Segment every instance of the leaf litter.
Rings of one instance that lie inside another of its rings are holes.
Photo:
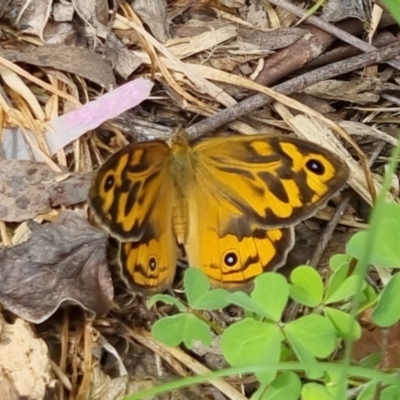
[[[392,146],[397,143],[399,66],[392,58],[400,53],[399,38],[389,33],[399,30],[388,14],[361,8],[359,2],[332,0],[321,6],[322,17],[295,26],[304,11],[283,0],[253,2],[241,1],[140,0],[130,3],[84,0],[71,2],[6,0],[0,4],[0,119],[2,130],[0,137],[0,302],[3,307],[0,323],[0,398],[61,398],[120,399],[128,394],[178,376],[207,372],[207,350],[200,350],[195,361],[182,349],[170,349],[155,342],[145,329],[165,310],[158,308],[147,309],[143,298],[137,293],[130,293],[120,280],[115,266],[112,241],[108,246],[105,233],[87,222],[88,210],[85,202],[92,172],[107,157],[131,140],[167,139],[176,126],[185,126],[192,137],[223,132],[246,134],[258,132],[283,133],[291,132],[327,146],[349,162],[352,172],[349,184],[356,192],[329,243],[329,254],[343,253],[346,237],[366,224],[365,210],[371,205]],[[329,207],[296,228],[298,242],[286,267],[298,265],[314,258],[308,247],[321,237],[321,221],[330,220],[342,198],[340,193]],[[174,393],[174,398],[238,398],[244,398],[237,388],[247,380],[238,378]],[[379,53],[363,54],[355,35],[363,38],[367,34],[380,36]],[[355,351],[370,350],[367,328]],[[212,317],[223,328],[230,320],[223,311]],[[383,353],[397,342],[390,340],[387,348],[377,331],[378,350]],[[398,202],[398,191],[392,191],[391,199]],[[246,395],[251,393],[252,385],[244,384]],[[361,54],[359,59],[344,59],[348,55]],[[319,263],[323,270],[327,262],[326,255]],[[396,368],[392,358],[386,364]]]

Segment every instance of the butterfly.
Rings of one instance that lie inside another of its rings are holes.
[[[171,284],[175,276],[179,245],[184,249],[189,266],[200,268],[209,278],[213,286],[235,289],[246,288],[262,272],[275,270],[285,263],[287,255],[294,245],[294,225],[311,216],[336,192],[345,184],[349,176],[349,170],[345,162],[336,155],[319,145],[292,136],[259,134],[247,136],[216,137],[190,143],[184,134],[176,134],[169,144],[159,140],[130,144],[115,153],[100,167],[93,180],[89,192],[89,203],[97,218],[113,237],[120,241],[119,260],[125,281],[132,287],[147,292],[161,292]]]

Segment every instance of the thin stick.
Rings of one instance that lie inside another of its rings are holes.
[[[332,35],[355,47],[367,52],[373,51],[377,49],[368,43],[340,29],[326,21],[313,15],[312,16],[308,16],[307,20],[310,24],[314,25]],[[286,0],[270,0],[270,2],[276,6],[280,7],[301,18],[303,17],[307,17],[307,12],[299,8],[293,4]],[[387,61],[388,64],[397,69],[400,70],[400,62],[396,60]]]
[[[274,86],[273,90],[286,95],[300,91],[307,87],[324,80],[353,71],[366,66],[388,60],[400,54],[400,43],[397,42],[388,46],[330,65],[326,66],[287,81],[281,84]],[[271,97],[267,95],[259,93],[247,99],[232,107],[225,109],[214,115],[192,126],[187,129],[188,134],[191,139],[195,139],[207,133],[215,130],[226,124],[231,122],[273,101]]]

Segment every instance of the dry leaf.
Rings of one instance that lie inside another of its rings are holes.
[[[294,28],[284,28],[273,31],[267,32],[258,31],[256,30],[242,27],[238,30],[238,34],[241,41],[255,45],[263,50],[274,50],[286,47],[294,43],[305,35],[307,31],[303,29],[292,27]]]
[[[88,36],[88,37],[96,35],[101,38],[105,39],[110,35],[110,30],[107,26],[108,18],[108,5],[107,0],[74,0],[72,3],[74,7],[76,12],[85,23],[84,27]]]
[[[31,50],[22,52],[15,50],[4,50],[0,49],[0,55],[12,62],[22,62],[38,66],[49,67],[72,73],[87,79],[109,90],[111,88],[115,86],[115,78],[111,67],[102,56],[90,50],[78,47],[58,44],[49,44],[39,47],[35,47]]]
[[[65,302],[77,304],[92,313],[103,315],[111,309],[113,294],[113,286],[106,259],[107,237],[104,232],[92,226],[77,212],[64,211],[54,223],[41,225],[32,221],[28,221],[28,226],[32,233],[28,240],[16,246],[0,249],[0,268],[2,272],[2,278],[0,282],[0,302],[8,309],[19,316],[33,323],[40,323],[47,319]]]
[[[270,28],[269,23],[265,9],[261,4],[258,3],[254,4],[254,3],[249,5],[248,9],[247,18],[246,17],[247,22],[251,23],[254,27],[259,28]]]
[[[76,173],[69,173],[65,174],[60,174],[51,182],[46,186],[46,191],[49,197],[51,206],[53,207],[62,206],[69,206],[81,203],[87,200],[87,196],[90,184],[93,174],[91,173],[82,174]]]
[[[0,4],[0,18],[2,17],[6,10],[11,0],[2,0],[2,2]]]
[[[74,12],[74,8],[72,3],[55,3],[53,6],[53,17],[54,21],[59,22],[71,22],[73,18]]]
[[[27,322],[19,318],[12,324],[7,323],[0,313],[0,399],[5,400],[17,400],[21,399],[38,400],[42,400],[45,398],[53,398],[50,393],[55,391],[55,381],[52,379],[50,359],[47,346],[43,340],[34,337],[33,331]]]
[[[162,0],[136,0],[133,4],[133,8],[141,18],[148,26],[156,39],[162,43],[165,43],[170,37],[169,33],[167,16],[167,5],[166,1]]]
[[[15,22],[19,27],[21,31],[39,36],[41,39],[45,27],[50,16],[50,13],[53,1],[51,0],[30,0],[20,4],[21,8],[18,12],[17,18]],[[13,3],[9,6],[12,7]]]
[[[351,18],[356,18],[364,22],[370,21],[370,8],[367,1],[361,0],[328,0],[326,4],[324,5],[321,16],[324,19],[331,22]]]
[[[377,82],[371,79],[362,79],[348,81],[332,80],[326,80],[313,85],[305,89],[304,92],[313,95],[313,96],[328,99],[339,100],[364,104],[372,102],[377,102],[381,96],[370,92],[375,89]]]
[[[2,200],[0,206],[0,221],[9,222],[20,222],[25,220],[34,218],[38,215],[50,212],[53,206],[68,206],[80,203],[86,200],[91,174],[85,174],[58,172],[53,171],[44,163],[30,161],[8,160],[0,161],[0,191]]]
[[[0,191],[1,195],[0,214],[0,220],[7,222],[19,222],[36,217],[37,215],[46,213],[51,210],[49,198],[45,191],[45,182],[55,178],[58,173],[49,169],[48,165],[44,163],[26,161],[10,160],[0,161]]]

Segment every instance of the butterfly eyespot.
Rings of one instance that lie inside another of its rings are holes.
[[[325,172],[325,168],[321,161],[315,159],[311,159],[307,161],[306,166],[308,170],[309,170],[317,175],[323,175]]]
[[[151,256],[149,260],[148,266],[151,271],[155,271],[157,267],[157,261],[155,257],[153,256]]]
[[[107,191],[111,189],[114,186],[115,180],[114,176],[111,175],[107,177],[104,183],[104,190]]]
[[[232,252],[228,252],[224,257],[224,264],[228,267],[232,267],[236,265],[238,261],[238,258],[236,253]]]

